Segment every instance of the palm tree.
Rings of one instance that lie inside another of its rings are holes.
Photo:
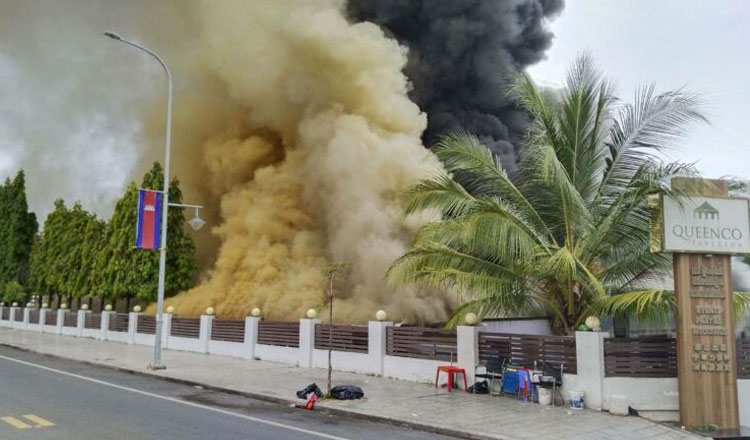
[[[476,137],[466,133],[453,133],[442,138],[432,150],[445,168],[416,184],[406,193],[406,215],[425,214],[440,217],[421,228],[408,251],[392,264],[386,278],[394,285],[416,283],[449,288],[461,295],[464,305],[456,310],[449,324],[455,325],[466,312],[474,311],[484,315],[513,314],[540,308],[550,314],[557,332],[570,333],[593,311],[624,312],[644,316],[661,316],[674,305],[673,293],[653,288],[653,280],[670,272],[671,257],[649,252],[649,194],[674,194],[666,182],[671,176],[695,173],[690,164],[662,163],[658,155],[683,137],[689,124],[704,120],[698,95],[679,91],[656,94],[652,85],[637,90],[633,104],[621,104],[613,94],[612,83],[602,78],[587,55],[578,58],[568,73],[566,86],[559,96],[541,91],[528,75],[522,74],[512,89],[513,97],[533,118],[516,170],[507,170]]]

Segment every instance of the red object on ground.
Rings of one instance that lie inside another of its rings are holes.
[[[463,375],[464,385],[465,391],[467,388],[466,371],[462,368],[451,366],[438,366],[437,369],[435,385],[436,389],[438,387],[438,383],[440,372],[445,372],[448,376],[448,384],[447,382],[448,391],[451,392],[453,387],[454,377],[457,373]]]
[[[310,398],[309,398],[304,407],[304,409],[309,410],[313,410],[317,401],[319,400],[317,394],[313,393],[312,394]]]

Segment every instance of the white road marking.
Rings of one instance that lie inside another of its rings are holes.
[[[208,406],[148,392],[115,384],[87,377],[45,366],[25,361],[2,355],[0,355],[0,358],[10,361],[44,370],[106,386],[171,402],[215,412],[222,414],[236,417],[255,422],[323,438],[334,440],[352,440],[346,438],[318,432],[287,425],[281,423],[232,412]]]

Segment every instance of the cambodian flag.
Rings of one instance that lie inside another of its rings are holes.
[[[162,212],[163,194],[159,191],[139,189],[138,215],[136,237],[136,248],[155,250],[159,248],[160,244],[160,233]]]

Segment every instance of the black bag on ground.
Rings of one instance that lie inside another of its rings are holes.
[[[344,385],[340,386],[336,386],[331,389],[331,397],[341,400],[348,400],[359,399],[363,397],[364,393],[362,389],[356,386],[348,385]]]
[[[315,393],[319,398],[322,397],[322,392],[318,386],[314,383],[309,385],[303,389],[296,392],[297,397],[301,399],[307,399],[307,396],[311,393]]]
[[[482,380],[484,381],[477,382],[468,388],[467,391],[468,393],[479,394],[488,394],[489,392],[488,382],[486,380]]]

